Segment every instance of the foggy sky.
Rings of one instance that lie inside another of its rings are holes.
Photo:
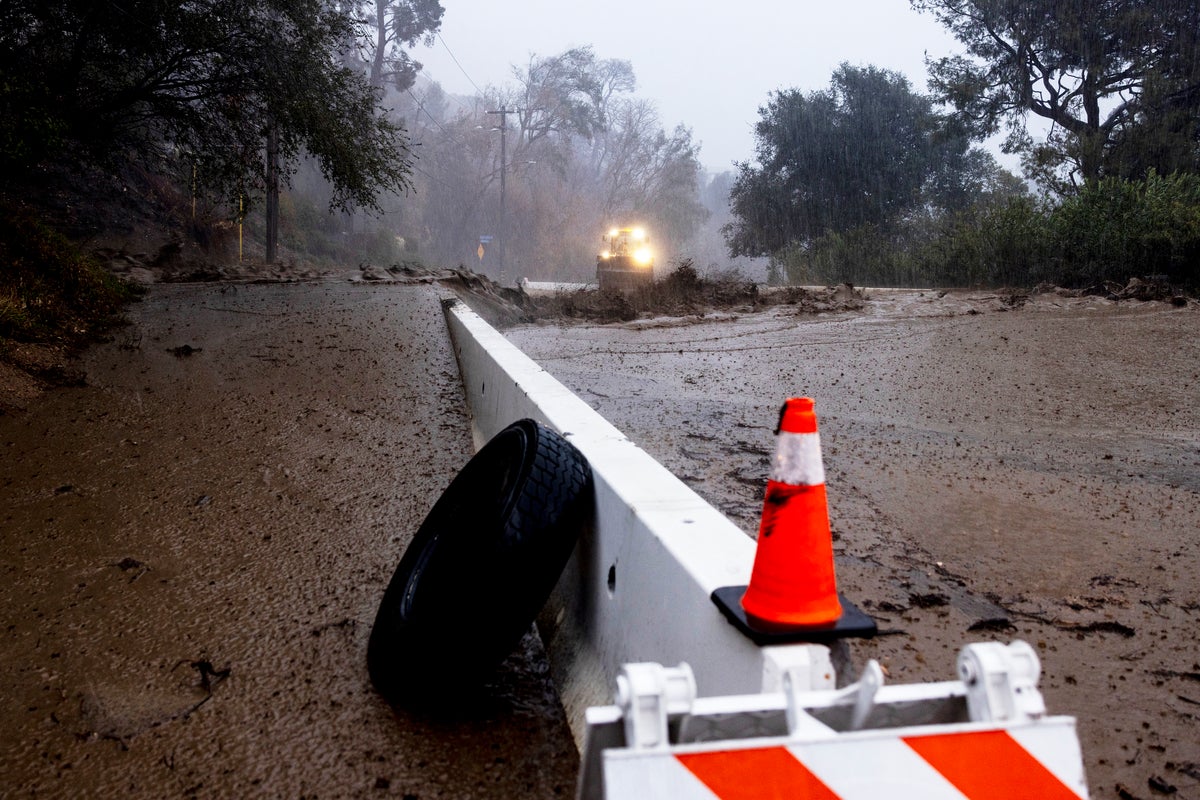
[[[771,90],[794,87],[807,91],[825,88],[838,63],[871,64],[905,73],[916,91],[927,92],[924,59],[960,51],[953,39],[932,17],[915,13],[906,0],[847,0],[841,3],[820,3],[809,0],[743,0],[733,3],[700,3],[693,0],[619,0],[572,2],[551,0],[441,0],[445,11],[440,42],[415,48],[412,55],[425,65],[425,73],[452,94],[475,95],[477,89],[512,82],[511,64],[527,64],[531,53],[550,57],[574,46],[592,45],[598,57],[630,60],[638,80],[636,95],[656,103],[666,129],[685,123],[701,145],[700,160],[706,169],[717,172],[732,168],[732,162],[753,159],[753,126]],[[454,63],[447,49],[458,59],[462,69]]]

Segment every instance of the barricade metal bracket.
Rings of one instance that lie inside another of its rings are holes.
[[[993,642],[971,644],[964,647],[959,655],[957,665],[959,676],[966,688],[969,713],[973,721],[1022,721],[1040,718],[1046,711],[1044,700],[1036,685],[1040,676],[1040,662],[1033,648],[1024,641],[1015,641],[1007,645]]]
[[[1088,798],[1087,786],[1074,719],[1047,715],[1036,685],[1040,670],[1035,652],[1024,642],[970,644],[959,653],[959,681],[884,686],[882,669],[872,660],[862,671],[859,681],[841,689],[811,689],[823,680],[802,659],[782,669],[781,692],[699,698],[689,667],[665,668],[655,664],[626,664],[618,681],[617,705],[588,708],[586,741],[577,797],[583,800],[614,800],[631,797],[660,800],[764,796],[817,796],[848,799],[885,796],[895,800],[928,800],[933,797],[1024,797]]]
[[[669,718],[689,714],[696,695],[696,684],[691,668],[685,662],[674,668],[667,668],[655,663],[624,664],[616,680],[616,705],[621,709],[627,746],[633,748],[663,748],[669,745]]]

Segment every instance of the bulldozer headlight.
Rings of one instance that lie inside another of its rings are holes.
[[[652,261],[652,252],[647,248],[638,248],[633,255],[633,259],[636,264],[640,266],[648,266]]]

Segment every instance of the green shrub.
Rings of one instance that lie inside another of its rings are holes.
[[[936,286],[995,286],[1034,283],[1048,279],[1048,257],[1053,250],[1047,213],[1030,198],[1015,198],[994,206],[966,210],[941,223],[937,231],[913,252],[914,270]]]
[[[921,277],[913,274],[906,253],[895,235],[887,233],[873,225],[865,225],[843,233],[831,232],[817,239],[806,247],[797,247],[784,254],[781,260],[790,284],[797,285],[817,285],[849,282],[858,285],[921,285]]]
[[[111,322],[125,304],[136,296],[137,290],[106,271],[94,257],[85,254],[65,238],[26,214],[6,208],[0,215],[0,336],[22,340],[76,342],[98,327]]]
[[[1089,185],[1077,196],[1067,199],[1053,214],[1057,262],[1057,282],[1070,286],[1083,286],[1108,281],[1124,282],[1131,277],[1163,275],[1169,282],[1193,286],[1200,283],[1200,176],[1180,174],[1163,176],[1150,172],[1144,180],[1136,181],[1108,178]]]
[[[1132,277],[1161,276],[1171,284],[1200,287],[1200,176],[1176,174],[1164,177],[1151,172],[1144,180],[1105,179],[1090,185],[1055,208],[1025,196],[967,209],[945,218],[917,214],[888,232],[872,225],[825,236],[777,254],[771,267],[793,284],[826,284],[849,282],[859,285],[925,286],[1028,286],[1044,282],[1080,289],[1107,281],[1125,283]]]

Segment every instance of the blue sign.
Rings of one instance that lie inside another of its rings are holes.
[[[479,240],[481,244],[491,243],[493,239],[493,235],[480,235]]]

